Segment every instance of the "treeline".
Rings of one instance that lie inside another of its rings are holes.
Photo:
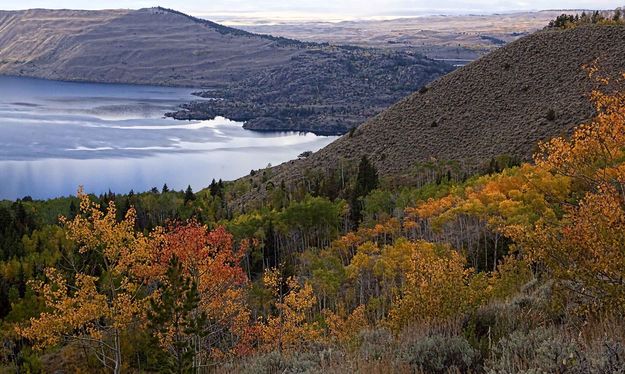
[[[563,14],[550,21],[546,29],[567,29],[585,25],[621,25],[625,24],[625,19],[622,8],[617,8],[612,11],[596,11],[587,13],[585,11],[580,14]]]

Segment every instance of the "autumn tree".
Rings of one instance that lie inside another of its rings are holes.
[[[19,334],[33,342],[36,348],[54,346],[65,341],[76,341],[92,350],[102,365],[117,374],[122,371],[122,343],[123,332],[136,322],[147,306],[142,296],[145,290],[146,280],[143,271],[149,263],[152,250],[151,239],[156,240],[157,234],[152,239],[134,231],[135,211],[131,207],[122,222],[117,222],[115,203],[110,203],[105,213],[79,189],[80,213],[71,221],[61,218],[69,239],[77,244],[79,254],[83,256],[91,255],[100,259],[100,269],[80,268],[73,264],[73,273],[66,275],[56,268],[47,268],[46,273],[46,282],[34,281],[30,284],[45,301],[47,310],[16,330]]]
[[[401,295],[393,306],[390,316],[391,325],[398,330],[411,322],[441,320],[451,317],[478,305],[487,299],[488,286],[484,275],[475,276],[472,269],[465,268],[465,259],[459,253],[444,245],[437,245],[425,242],[409,243],[405,242],[401,245],[408,245],[411,250],[411,257],[404,287]]]
[[[157,331],[157,337],[162,348],[171,354],[174,362],[178,365],[183,365],[190,358],[193,371],[197,371],[210,364],[211,360],[226,355],[236,355],[248,349],[250,326],[250,314],[245,299],[248,280],[240,264],[246,248],[236,249],[231,235],[222,226],[212,231],[192,220],[185,224],[171,225],[163,232],[163,243],[153,255],[153,265],[151,269],[160,289],[152,303],[152,323]]]
[[[556,175],[562,175],[572,180],[573,191],[567,199],[555,201],[561,206],[563,214],[559,220],[548,220],[542,217],[529,231],[515,226],[510,228],[511,234],[533,260],[545,264],[566,295],[572,305],[581,305],[585,310],[596,312],[603,309],[621,311],[625,309],[625,224],[625,124],[625,94],[619,91],[608,94],[595,90],[592,96],[596,107],[597,115],[593,120],[578,127],[570,138],[559,137],[542,144],[535,158],[537,167]],[[599,76],[599,81],[609,87],[611,81]],[[597,69],[591,68],[590,74],[598,74]]]
[[[316,322],[310,322],[314,305],[316,304],[316,298],[313,291],[312,285],[306,282],[302,285],[293,277],[284,278],[280,269],[273,268],[267,270],[263,276],[263,284],[272,292],[275,302],[276,313],[268,317],[261,325],[261,350],[274,350],[280,352],[291,352],[313,343],[321,338],[321,330]]]

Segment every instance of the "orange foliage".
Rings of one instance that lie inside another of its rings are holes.
[[[244,250],[235,250],[232,236],[222,226],[212,231],[194,221],[184,224],[170,225],[163,233],[162,244],[154,254],[153,268],[154,274],[160,281],[164,281],[164,276],[171,259],[175,256],[187,274],[197,285],[200,300],[197,312],[204,312],[208,318],[209,324],[205,329],[222,330],[221,337],[213,336],[212,340],[223,340],[226,335],[231,341],[228,352],[211,346],[212,356],[222,356],[228,354],[240,354],[250,349],[250,314],[246,302],[247,277],[240,264],[245,253]],[[162,345],[167,345],[167,336],[162,339]]]

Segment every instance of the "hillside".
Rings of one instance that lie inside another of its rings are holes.
[[[92,194],[80,186],[76,195],[43,200],[28,196],[12,201],[0,199],[0,373],[318,373],[433,373],[437,374],[506,373],[625,373],[625,63],[623,59],[625,27],[571,25],[564,16],[566,31],[545,30],[517,41],[422,88],[316,154],[302,152],[301,160],[250,172],[250,176],[229,182],[214,179],[204,190],[163,188],[140,192]],[[314,66],[322,79],[331,73],[341,80],[350,65],[323,48],[335,65],[312,65],[298,57],[298,69],[272,70],[233,84],[233,93],[256,83],[270,89],[264,102],[258,89],[240,93],[241,103],[256,99],[265,109],[295,92],[314,103],[316,89],[328,83],[306,84],[306,73]],[[46,146],[29,136],[44,126],[63,127],[62,117],[46,117],[39,123],[6,102],[25,129],[25,150]],[[27,166],[45,185],[72,172],[72,165],[49,163]],[[99,176],[108,167],[120,178],[132,172],[139,178],[144,170],[124,169],[127,159],[108,158],[88,169]],[[157,156],[149,166],[163,173],[172,168],[189,168],[198,175],[211,173],[192,160],[183,165]],[[356,69],[368,79],[383,79],[373,68],[382,62],[362,48],[353,50],[363,58]],[[73,149],[108,150],[160,149],[165,147],[130,147],[122,141],[103,148],[95,131],[101,123],[86,122],[97,146]],[[157,129],[120,120],[113,136],[143,138],[136,128]],[[231,168],[238,160],[238,152],[199,154]],[[345,100],[358,100],[360,86],[346,86]],[[244,148],[252,158],[257,139],[244,138]],[[239,32],[204,23],[227,36]],[[54,90],[42,85],[22,96]],[[70,141],[81,133],[72,128],[65,133]],[[9,78],[1,87],[18,91]],[[534,152],[536,141],[551,137]],[[54,173],[42,177],[41,168],[49,168]],[[228,89],[211,91],[222,94],[228,102]],[[534,162],[517,162],[533,154]]]
[[[77,11],[73,10],[32,10],[0,13],[0,74],[35,77],[49,79],[198,87],[208,89],[200,95],[227,99],[218,101],[191,103],[170,116],[179,119],[207,119],[220,115],[247,122],[246,128],[261,130],[288,130],[311,131],[321,134],[341,134],[379,112],[416,89],[451,70],[449,65],[428,59],[419,54],[299,42],[294,40],[246,32],[163,8],[151,8],[136,10]]]
[[[476,170],[497,156],[508,155],[529,159],[538,141],[569,132],[573,126],[590,118],[594,111],[588,97],[593,85],[582,66],[596,60],[601,68],[607,72],[625,71],[625,27],[583,27],[571,30],[539,32],[512,43],[484,57],[437,80],[428,87],[413,94],[362,125],[352,134],[346,135],[304,160],[291,161],[272,170],[273,182],[301,180],[304,171],[336,169],[343,160],[356,160],[367,154],[383,177],[415,176],[422,172],[425,164],[433,165],[453,161],[460,167],[460,173]]]
[[[256,35],[190,17],[180,13],[160,8],[150,8],[138,10],[52,10],[38,9],[0,13],[0,74],[29,76],[48,79],[132,83],[199,87],[227,83],[262,69],[289,61],[292,57],[304,52],[299,48],[304,45],[295,41]]]

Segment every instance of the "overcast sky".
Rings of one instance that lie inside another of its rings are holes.
[[[53,8],[88,9],[133,8],[141,8],[159,5],[203,17],[231,15],[249,16],[282,17],[294,16],[298,18],[317,18],[324,15],[336,18],[363,18],[379,16],[405,16],[434,13],[444,14],[473,13],[487,13],[522,10],[561,9],[583,8],[588,9],[612,9],[625,4],[625,0],[616,1],[612,0],[439,0],[435,1],[427,0],[150,0],[4,0],[0,0],[0,9]]]

